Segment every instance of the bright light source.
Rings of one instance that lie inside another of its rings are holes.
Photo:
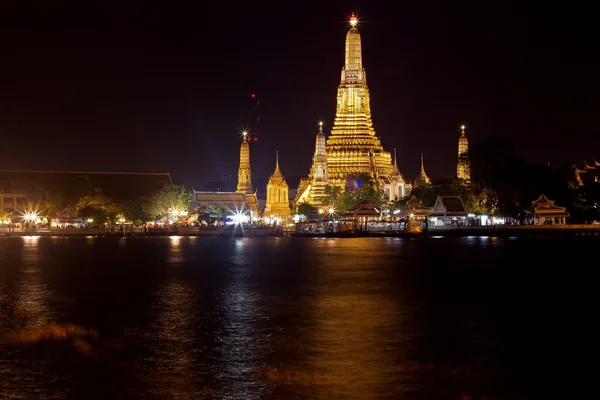
[[[323,212],[323,209],[320,209],[318,210],[319,214],[323,214],[324,210]]]
[[[332,214],[335,212],[334,208],[329,208],[329,213]]]
[[[353,28],[354,27],[357,25],[357,18],[353,13],[350,18],[350,24]]]
[[[247,215],[240,213],[236,213],[232,218],[233,222],[237,224],[241,224],[247,222],[248,222],[249,218],[248,215]]]
[[[31,222],[33,222],[37,220],[38,218],[37,214],[34,212],[26,212],[23,216],[24,221]]]
[[[245,138],[248,134],[248,132],[244,130],[243,132],[242,130],[242,134]]]

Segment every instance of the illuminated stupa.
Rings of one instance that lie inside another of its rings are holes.
[[[246,193],[252,193],[251,172],[250,161],[250,157],[249,142],[250,138],[247,132],[245,130],[242,134],[242,142],[240,148],[240,156],[238,173],[238,177],[237,192]]]
[[[469,155],[468,140],[465,133],[466,126],[461,124],[461,134],[458,143],[458,150],[457,173],[457,177],[462,180],[466,183],[469,183],[470,179],[470,166]]]
[[[326,139],[326,167],[324,177],[315,173],[315,164],[320,142],[318,137],[310,177],[301,181],[295,201],[309,203],[320,207],[324,196],[324,187],[328,185],[345,187],[348,177],[365,173],[376,179],[390,200],[397,200],[407,195],[409,187],[404,180],[403,175],[398,171],[396,162],[392,163],[391,154],[383,149],[380,140],[376,135],[371,117],[370,96],[366,80],[366,73],[363,67],[361,37],[357,28],[358,20],[354,13],[350,19],[350,28],[346,35],[345,48],[345,62],[341,72],[341,79],[337,93],[336,115],[330,136]]]
[[[383,150],[380,140],[376,135],[371,117],[370,100],[370,95],[366,80],[366,73],[363,67],[362,56],[361,36],[357,28],[357,19],[353,14],[350,20],[351,27],[346,35],[345,50],[345,63],[341,73],[341,81],[338,87],[336,115],[330,135],[327,140],[328,177],[331,184],[343,186],[349,174],[368,173],[374,178],[379,179],[392,174],[393,168],[391,154]]]

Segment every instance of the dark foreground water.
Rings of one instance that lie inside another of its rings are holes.
[[[590,311],[595,296],[588,269],[597,266],[598,240],[463,238],[397,239],[374,238],[336,239],[265,238],[233,239],[200,237],[104,238],[25,237],[0,239],[0,399],[463,399],[531,399],[548,397],[575,367],[575,355],[585,348],[585,321],[598,313]]]

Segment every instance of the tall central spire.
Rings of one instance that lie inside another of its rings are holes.
[[[386,176],[391,174],[393,170],[391,154],[383,150],[379,139],[376,135],[371,118],[370,95],[366,80],[366,73],[363,67],[361,36],[357,28],[358,20],[354,13],[350,19],[350,28],[346,34],[344,67],[342,68],[340,83],[338,87],[337,98],[336,116],[331,133],[327,140],[327,157],[329,178],[333,184],[343,185],[348,175],[366,173],[378,176]]]
[[[342,79],[347,81],[356,80],[362,80],[363,76],[362,55],[362,49],[360,33],[358,31],[356,27],[357,23],[357,19],[353,13],[350,20],[351,28],[346,34],[345,53],[345,64],[344,68],[345,74],[343,74]]]

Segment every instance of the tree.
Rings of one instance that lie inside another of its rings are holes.
[[[498,193],[498,211],[505,214],[516,215],[529,205],[530,199],[526,192],[530,182],[529,177],[531,172],[528,168],[527,162],[524,158],[516,156],[513,145],[507,137],[498,136],[485,139],[481,142],[471,147],[469,153],[471,165],[471,180]]]
[[[108,212],[117,212],[117,206],[115,202],[109,197],[104,194],[101,189],[95,188],[90,192],[85,195],[78,198],[74,203],[72,207],[73,211],[79,213],[81,210],[88,209],[100,210]]]
[[[498,196],[495,191],[487,187],[476,184],[472,184],[471,186],[465,188],[463,198],[465,202],[465,206],[469,212],[476,214],[484,214],[493,215],[497,213],[498,209]]]
[[[145,222],[152,219],[150,215],[144,210],[144,206],[149,202],[149,198],[143,197],[135,200],[126,202],[120,207],[122,211],[126,218],[134,222],[135,225],[140,225]]]
[[[220,220],[223,215],[224,215],[225,211],[224,209],[217,207],[213,205],[210,205],[209,208],[211,212],[217,214],[216,227],[217,225],[217,237],[221,236],[220,235]]]
[[[303,202],[296,205],[296,213],[299,214],[304,215],[309,218],[318,214],[318,209],[314,206],[308,203]]]
[[[56,217],[63,209],[67,207],[67,203],[64,196],[60,193],[55,191],[46,191],[44,194],[44,208],[46,216],[50,218],[52,217]]]
[[[324,190],[325,192],[325,197],[323,201],[324,205],[326,205],[336,208],[334,207],[338,206],[343,199],[344,194],[345,194],[341,187],[337,186],[327,185]]]
[[[122,212],[114,200],[104,194],[101,189],[95,188],[85,194],[75,199],[70,207],[68,207],[80,217],[86,219],[91,218],[95,224],[101,224],[114,217],[116,214]]]
[[[142,209],[153,218],[158,218],[170,214],[175,210],[180,211],[187,211],[192,198],[190,193],[186,192],[184,185],[165,185],[162,189],[156,191],[154,195],[150,198],[148,202],[143,205]]]

